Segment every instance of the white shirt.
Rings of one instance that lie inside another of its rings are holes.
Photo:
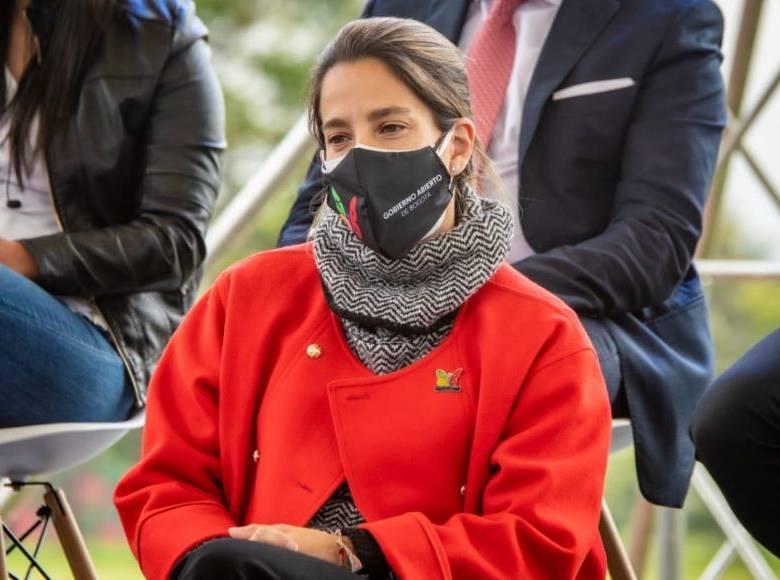
[[[25,177],[23,190],[19,185],[16,174],[11,167],[10,142],[8,138],[9,123],[5,122],[0,127],[0,205],[0,237],[12,240],[40,237],[61,232],[52,198],[50,181],[45,161],[41,154],[33,157],[29,175]],[[86,317],[94,324],[107,330],[107,324],[96,308],[89,301],[82,298],[57,297],[73,311]],[[17,83],[6,66],[5,71],[5,79],[7,91],[7,101],[11,100],[17,88]],[[22,205],[17,209],[7,208],[8,198],[21,201]],[[36,116],[31,131],[31,135],[38,135],[38,119]]]
[[[520,220],[518,192],[519,182],[519,146],[523,109],[530,81],[547,37],[563,0],[526,0],[516,9],[513,19],[516,35],[516,52],[504,103],[498,115],[487,153],[494,163],[505,190],[505,194],[499,191],[485,191],[486,196],[507,201],[513,214],[515,227],[514,235],[507,259],[511,264],[535,253],[524,237]],[[460,37],[459,48],[467,54],[479,28],[489,12],[493,0],[473,0]]]

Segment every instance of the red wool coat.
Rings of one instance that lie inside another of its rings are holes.
[[[408,367],[381,377],[373,374],[353,355],[324,299],[310,245],[262,253],[227,270],[188,315],[163,354],[151,383],[142,459],[117,486],[115,502],[133,550],[147,578],[166,579],[175,562],[191,548],[209,538],[227,535],[227,527],[251,523],[305,525],[346,477],[358,507],[396,574],[410,580],[604,579],[605,559],[597,529],[610,434],[610,410],[596,355],[573,311],[506,265],[460,309],[452,332],[437,349]]]

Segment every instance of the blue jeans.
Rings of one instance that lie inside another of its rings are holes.
[[[84,317],[72,311],[60,301],[34,283],[0,264],[0,428],[56,422],[114,422],[126,419],[134,407],[133,389],[120,357],[101,330]]]

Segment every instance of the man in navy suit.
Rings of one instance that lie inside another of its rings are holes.
[[[713,358],[705,301],[692,258],[701,230],[702,214],[725,121],[724,91],[720,71],[723,19],[717,7],[709,0],[370,0],[363,16],[393,16],[413,18],[433,26],[469,54],[484,55],[477,47],[480,28],[501,10],[509,11],[516,36],[507,46],[514,59],[500,110],[492,121],[487,148],[511,197],[517,231],[508,260],[522,273],[560,297],[579,314],[599,353],[615,415],[630,415],[634,431],[640,490],[653,503],[676,507],[683,504],[695,458],[688,427],[697,401],[712,377]],[[315,160],[281,234],[280,246],[304,241],[324,182]],[[494,60],[468,64],[494,66]]]

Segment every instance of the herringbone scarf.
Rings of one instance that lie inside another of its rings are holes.
[[[357,356],[373,373],[384,374],[397,370],[424,356],[441,343],[451,330],[456,310],[492,276],[508,251],[512,233],[512,216],[503,204],[480,197],[470,191],[462,198],[457,226],[445,234],[420,243],[409,255],[398,261],[387,259],[367,248],[352,232],[336,213],[328,209],[311,235],[314,241],[316,262],[331,306],[340,315],[348,343]],[[308,523],[309,527],[330,531],[356,526],[364,521],[352,497],[348,485],[344,482]]]
[[[421,242],[404,258],[397,260],[388,259],[365,246],[335,212],[328,208],[312,234],[317,266],[331,307],[342,319],[347,341],[360,360],[372,371],[381,374],[394,371],[424,356],[439,344],[451,330],[453,318],[459,307],[493,275],[507,253],[512,233],[512,216],[504,204],[480,197],[470,189],[460,200],[457,224],[447,233]]]
[[[328,209],[313,233],[315,258],[331,307],[341,316],[347,341],[357,356],[373,373],[384,374],[400,369],[423,357],[440,344],[452,329],[455,313],[464,301],[492,277],[508,250],[512,235],[512,216],[503,204],[482,198],[470,191],[462,198],[457,226],[445,234],[418,244],[409,255],[400,260],[387,259],[366,247],[333,210]],[[330,531],[356,526],[364,521],[347,484],[343,483],[308,523],[309,527]]]

